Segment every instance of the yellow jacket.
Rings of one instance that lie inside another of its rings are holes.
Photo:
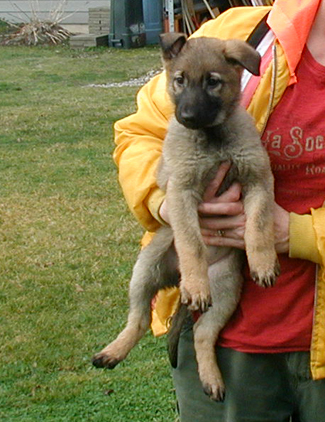
[[[138,109],[136,113],[115,123],[115,135],[116,148],[114,154],[114,159],[119,168],[119,179],[127,202],[132,212],[147,232],[143,239],[143,245],[149,241],[152,233],[163,223],[159,216],[159,208],[164,198],[164,194],[156,185],[156,167],[162,151],[162,144],[166,133],[167,123],[173,111],[173,107],[166,93],[165,86],[165,75],[163,73],[153,79],[141,89],[137,97]],[[269,116],[288,85],[296,82],[295,69],[298,63],[320,0],[277,0],[268,18],[268,23],[275,35],[273,59],[265,71],[247,108],[254,118],[259,131],[263,132]],[[290,214],[290,257],[312,260],[319,265],[315,304],[313,332],[311,351],[311,368],[314,379],[325,378],[325,208],[312,210],[310,215]],[[193,36],[212,36],[224,39],[231,38],[247,39],[257,24],[271,9],[270,7],[237,7],[228,10],[216,19],[207,22]],[[169,317],[173,312],[178,294],[177,290],[169,290],[158,295],[152,326],[154,334],[159,335],[167,331]]]

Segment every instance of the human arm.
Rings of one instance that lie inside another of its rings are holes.
[[[236,247],[245,250],[244,235],[246,218],[241,200],[241,188],[239,184],[235,183],[224,193],[217,198],[216,194],[229,167],[225,162],[221,167],[207,189],[204,197],[204,201],[199,205],[201,232],[207,245],[224,246]],[[317,231],[315,231],[315,219],[321,227],[319,211],[315,210],[311,215],[299,215],[294,213],[290,213],[282,208],[278,204],[274,203],[275,245],[278,253],[289,253],[289,257],[296,258],[307,259],[317,263],[321,263],[318,243],[322,244],[320,239],[317,243]],[[162,217],[168,224],[168,205],[163,201],[160,211]],[[220,230],[222,234],[220,237]]]
[[[245,221],[245,216],[240,198],[241,190],[238,184],[232,185],[229,190],[219,197],[214,197],[220,185],[220,181],[225,172],[222,168],[218,177],[218,174],[210,186],[210,192],[206,192],[205,201],[200,205],[199,210],[203,215],[201,218],[202,233],[206,244],[211,245],[237,247],[243,249],[245,248],[244,239]],[[325,248],[325,232],[324,228],[325,209],[311,210],[311,214],[299,215],[295,213],[287,211],[274,202],[274,218],[275,240],[276,251],[279,253],[288,253],[291,258],[295,258],[306,259],[319,264],[323,262],[320,256],[324,256]],[[217,234],[221,229],[223,236]]]
[[[114,159],[119,169],[119,181],[128,205],[131,210],[143,227],[150,231],[155,231],[159,225],[159,219],[158,210],[165,195],[157,186],[156,175],[157,166],[160,158],[168,120],[173,110],[165,89],[166,82],[164,72],[142,88],[137,97],[137,112],[115,123],[115,138],[116,148],[114,152]]]

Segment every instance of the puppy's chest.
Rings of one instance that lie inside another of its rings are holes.
[[[167,139],[164,152],[164,161],[170,177],[175,178],[179,181],[182,180],[186,183],[199,184],[210,178],[210,174],[215,172],[222,162],[232,160],[226,142],[215,139],[210,139],[204,132],[196,131],[186,131],[186,135],[174,137],[171,139]]]

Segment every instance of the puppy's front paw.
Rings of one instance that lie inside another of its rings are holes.
[[[276,282],[277,278],[280,274],[280,267],[278,259],[276,258],[275,262],[271,265],[267,265],[267,263],[264,263],[260,265],[259,264],[255,270],[251,270],[251,276],[255,283],[262,287],[268,288],[274,286]]]
[[[187,306],[189,310],[193,311],[197,311],[206,312],[211,305],[212,301],[209,288],[202,288],[201,290],[197,288],[193,289],[189,289],[181,285],[180,289],[181,293],[181,302]]]

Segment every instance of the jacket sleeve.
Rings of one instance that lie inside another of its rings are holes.
[[[143,227],[149,231],[155,231],[159,225],[159,218],[158,211],[165,194],[157,187],[156,178],[156,170],[161,155],[163,140],[165,136],[168,120],[173,110],[172,105],[166,93],[165,84],[165,76],[163,72],[154,78],[139,91],[137,98],[137,112],[115,123],[115,138],[116,148],[114,152],[114,160],[119,169],[119,180],[129,208]]]
[[[312,209],[310,215],[299,215],[294,213],[290,213],[289,242],[290,243],[289,250],[289,256],[292,258],[306,259],[321,265],[325,258],[325,208],[320,208],[316,210]]]

